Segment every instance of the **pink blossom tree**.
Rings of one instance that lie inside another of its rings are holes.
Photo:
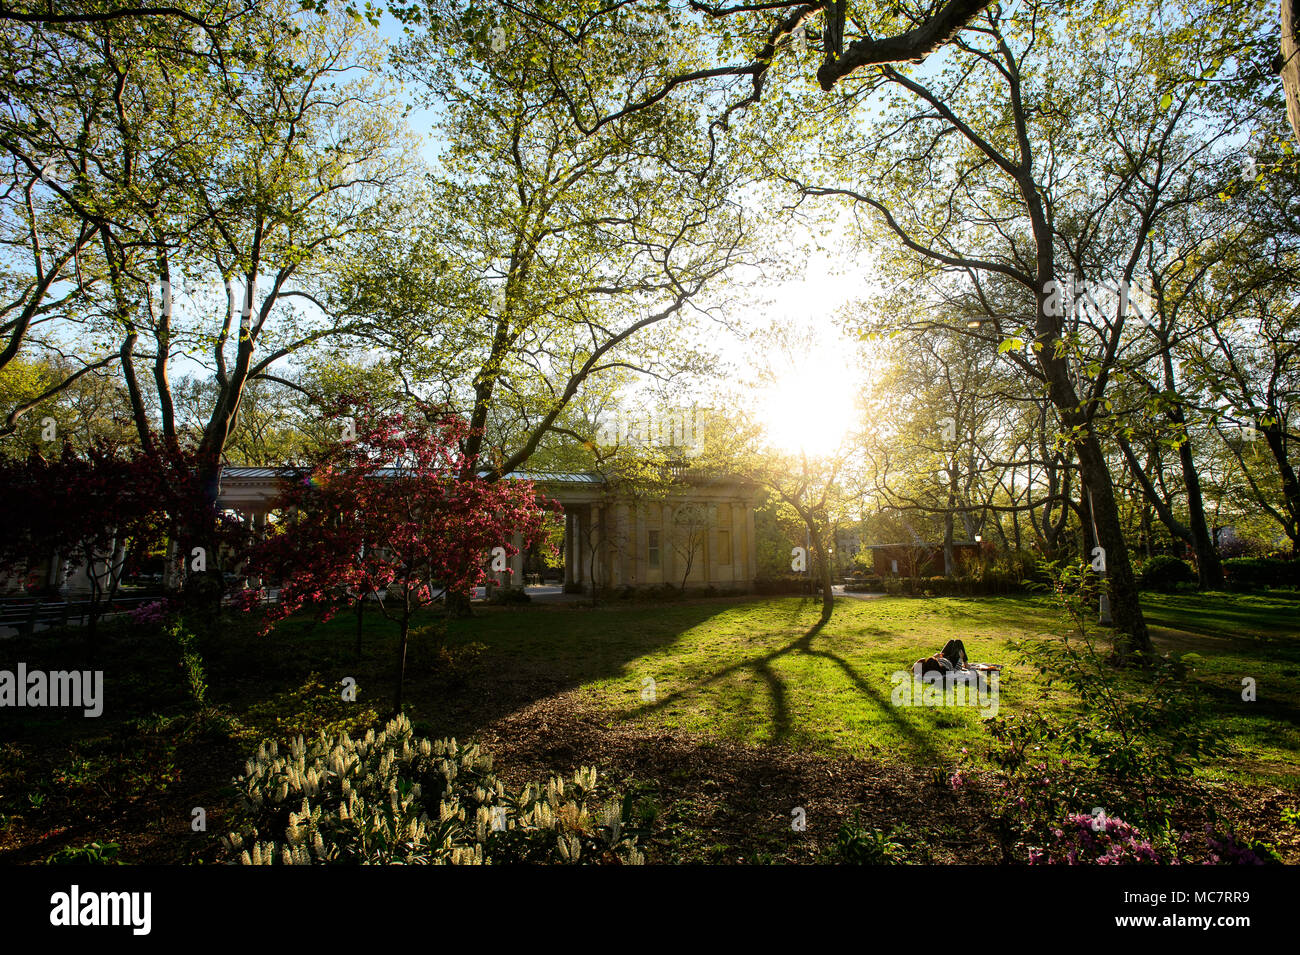
[[[422,407],[417,414],[380,412],[363,399],[332,413],[342,439],[311,466],[286,482],[277,506],[289,515],[248,556],[252,572],[281,579],[280,603],[266,610],[267,627],[306,606],[317,607],[325,620],[350,603],[372,599],[400,631],[393,713],[401,711],[410,627],[413,616],[445,594],[465,594],[484,581],[491,552],[500,546],[508,556],[518,552],[511,539],[518,533],[527,544],[542,541],[546,510],[529,481],[489,481],[476,478],[475,462],[463,451],[471,431],[461,417]]]

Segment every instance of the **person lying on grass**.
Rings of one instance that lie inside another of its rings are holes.
[[[916,661],[912,668],[914,673],[919,677],[932,672],[948,673],[968,669],[968,658],[963,644],[960,639],[950,639],[940,652],[930,657]]]

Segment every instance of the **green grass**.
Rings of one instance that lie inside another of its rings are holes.
[[[892,675],[959,636],[973,659],[1005,664],[998,715],[1038,708],[1068,718],[1072,701],[1016,656],[1014,642],[1030,636],[1058,640],[1063,626],[1047,600],[1036,598],[907,598],[839,599],[831,623],[818,629],[818,605],[795,598],[732,598],[659,604],[616,602],[594,609],[570,604],[490,608],[451,624],[447,642],[460,652],[451,668],[426,637],[412,641],[405,700],[419,733],[465,739],[538,700],[570,700],[612,727],[629,725],[760,746],[778,744],[826,756],[856,755],[910,768],[982,766],[990,741],[976,707],[897,707],[891,702]],[[324,625],[296,618],[259,637],[248,619],[223,620],[200,638],[211,710],[198,711],[188,693],[176,640],[120,626],[93,655],[77,630],[0,643],[0,667],[105,669],[104,717],[88,721],[76,713],[31,709],[10,711],[0,749],[0,854],[12,849],[17,861],[39,861],[61,847],[90,841],[120,844],[128,861],[212,861],[213,842],[176,837],[194,805],[210,806],[209,826],[218,833],[231,778],[260,740],[330,729],[361,733],[390,708],[396,639],[394,626],[375,613],[365,617],[365,656],[355,657],[352,617],[345,614]],[[1157,648],[1186,660],[1231,751],[1202,771],[1208,777],[1298,787],[1300,742],[1300,602],[1295,595],[1149,595],[1145,605]],[[339,683],[351,676],[361,690],[357,703],[342,701]],[[1253,678],[1258,700],[1242,700],[1242,679]],[[483,645],[475,662],[463,649]],[[692,841],[691,858],[708,853]],[[712,837],[682,830],[690,841]],[[642,699],[650,679],[655,698]]]
[[[1035,706],[1067,715],[1070,701],[1055,691],[1048,693],[1038,672],[1020,659],[1011,644],[1026,637],[1055,637],[1064,628],[1048,600],[1033,598],[840,599],[830,624],[817,630],[818,606],[795,598],[659,606],[639,605],[586,609],[537,607],[495,612],[454,624],[449,640],[485,642],[499,668],[529,673],[577,689],[580,699],[607,713],[611,723],[624,721],[757,744],[782,743],[821,751],[934,764],[949,762],[961,748],[981,750],[988,739],[977,707],[899,707],[891,704],[892,674],[940,648],[949,637],[960,636],[973,660],[1005,664],[997,714],[1010,715]],[[1208,774],[1291,783],[1299,781],[1300,715],[1294,700],[1300,685],[1300,603],[1283,595],[1148,595],[1146,606],[1157,648],[1186,658],[1234,752],[1206,770]],[[1241,700],[1243,677],[1255,679],[1257,701]],[[654,700],[646,700],[647,680],[654,680]]]

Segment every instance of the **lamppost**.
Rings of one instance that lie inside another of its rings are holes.
[[[1088,488],[1089,515],[1092,526],[1094,540],[1098,549],[1101,553],[1101,567],[1099,572],[1101,583],[1099,598],[1099,621],[1102,626],[1110,626],[1112,622],[1108,585],[1108,573],[1105,550],[1100,543],[1093,505],[1092,489]]]

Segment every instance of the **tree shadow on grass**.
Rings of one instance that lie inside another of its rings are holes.
[[[744,604],[730,598],[666,605],[613,605],[597,608],[559,606],[519,608],[482,616],[463,625],[447,638],[450,647],[482,643],[488,648],[474,671],[449,681],[438,673],[411,673],[406,689],[414,718],[442,734],[468,736],[507,715],[536,702],[593,683],[631,677],[628,669],[638,660],[674,645],[688,632]]]
[[[623,718],[632,719],[656,713],[673,704],[683,701],[707,687],[747,670],[754,672],[766,684],[771,702],[772,743],[787,743],[793,738],[795,728],[791,717],[788,687],[773,665],[778,660],[800,656],[815,657],[829,661],[840,669],[860,694],[891,722],[917,756],[932,762],[939,757],[938,751],[928,736],[903,716],[888,697],[865,679],[849,661],[827,649],[815,647],[814,643],[829,620],[822,618],[797,639],[767,653],[730,664],[697,681],[689,688],[674,692],[622,714]]]

